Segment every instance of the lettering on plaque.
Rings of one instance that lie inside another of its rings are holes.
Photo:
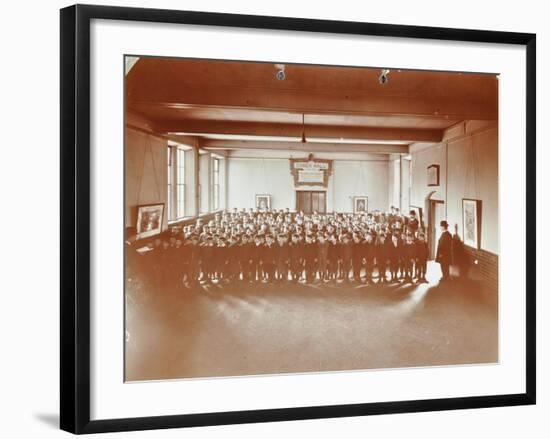
[[[294,179],[295,187],[306,186],[319,186],[328,187],[328,179],[332,172],[332,160],[314,159],[312,154],[310,154],[307,159],[290,159],[290,169]]]

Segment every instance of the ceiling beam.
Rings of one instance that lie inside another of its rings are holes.
[[[181,135],[194,136],[223,134],[229,135],[284,137],[300,138],[305,130],[305,138],[320,138],[340,140],[364,139],[369,140],[411,142],[439,142],[442,138],[442,130],[432,129],[393,128],[373,127],[347,126],[307,125],[271,123],[241,122],[213,121],[203,120],[169,121],[157,122],[153,124],[156,132],[168,135]]]
[[[336,90],[303,90],[237,87],[235,88],[219,87],[212,85],[208,87],[194,87],[182,85],[177,90],[171,89],[152,90],[140,89],[139,96],[130,95],[127,99],[128,106],[159,106],[164,108],[215,107],[284,111],[298,113],[335,114],[358,114],[387,116],[391,115],[408,116],[439,117],[457,120],[473,119],[486,120],[494,120],[498,118],[498,100],[483,99],[474,95],[464,96],[458,100],[455,95],[449,97],[426,95],[396,95],[349,92],[343,92]]]
[[[308,159],[310,152],[275,150],[233,150],[227,152],[226,158],[231,159],[259,159],[266,160],[289,159]],[[388,162],[392,156],[391,154],[386,154],[347,152],[331,152],[329,153],[319,152],[314,153],[314,159],[340,160],[347,161],[377,161]]]
[[[223,150],[227,151],[236,150],[263,150],[268,151],[272,150],[293,151],[316,153],[341,153],[343,152],[387,154],[396,153],[409,153],[408,145],[370,144],[352,144],[336,143],[298,142],[262,141],[213,140],[209,139],[200,139],[200,144],[201,148],[211,151]]]

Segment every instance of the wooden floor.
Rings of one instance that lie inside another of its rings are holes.
[[[437,264],[429,263],[428,284],[414,285],[367,286],[350,283],[265,285],[241,283],[203,286],[194,291],[147,291],[140,279],[132,279],[126,293],[126,381],[199,377],[229,376],[360,369],[409,367],[498,362],[498,306],[496,294],[483,289],[479,284],[459,281],[439,283],[440,272]]]

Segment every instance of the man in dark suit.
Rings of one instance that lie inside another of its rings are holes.
[[[437,248],[436,257],[436,261],[440,264],[442,272],[442,280],[446,280],[450,279],[450,275],[449,270],[452,259],[452,236],[448,229],[448,222],[444,220],[440,222],[442,233],[439,239]]]

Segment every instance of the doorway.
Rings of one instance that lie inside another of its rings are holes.
[[[441,232],[439,225],[441,221],[446,219],[445,210],[445,206],[444,201],[440,200],[432,199],[428,199],[428,239],[430,254],[431,259],[435,259],[437,246]]]
[[[296,212],[302,212],[305,214],[311,214],[314,212],[322,213],[322,214],[326,213],[326,191],[296,191]]]

